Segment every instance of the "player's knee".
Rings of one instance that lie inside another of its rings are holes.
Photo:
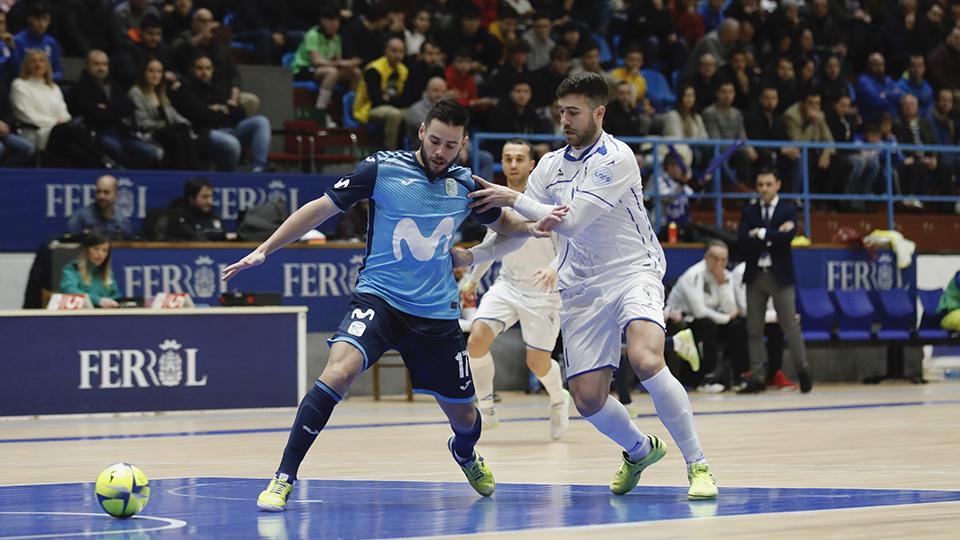
[[[639,378],[643,380],[652,376],[659,372],[665,365],[664,357],[660,352],[645,346],[641,345],[630,350],[629,356],[630,364]]]
[[[587,417],[596,414],[604,405],[609,395],[603,393],[593,394],[575,393],[573,396],[575,405],[579,413],[583,417]]]

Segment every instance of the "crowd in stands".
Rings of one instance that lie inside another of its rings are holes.
[[[615,135],[827,142],[885,142],[956,145],[957,105],[960,95],[960,0],[429,0],[404,2],[384,0],[17,0],[0,4],[0,60],[4,79],[0,136],[4,165],[23,164],[42,151],[75,166],[153,166],[234,170],[246,150],[252,170],[265,168],[270,125],[257,111],[260,98],[244,91],[236,60],[289,66],[293,80],[316,82],[316,108],[325,111],[328,127],[355,122],[382,136],[384,149],[416,146],[410,110],[441,91],[471,108],[473,129],[522,134],[557,134],[560,127],[551,106],[556,85],[569,73],[588,71],[602,74],[612,86],[606,129]],[[824,193],[874,193],[887,189],[882,171],[887,154],[864,150],[809,151],[805,165],[797,147],[763,148],[746,144],[733,151],[722,167],[725,190],[745,191],[757,170],[774,166],[788,191],[797,191],[806,164],[813,191]],[[892,156],[897,190],[903,194],[955,194],[957,155],[899,151]],[[682,182],[695,182],[712,157],[713,148],[692,145],[671,149],[681,162]],[[62,81],[62,55],[87,57],[87,68],[81,81]],[[27,64],[31,48],[44,51],[48,67]],[[496,155],[500,145],[490,143],[483,151]],[[289,99],[280,90],[272,99]]]

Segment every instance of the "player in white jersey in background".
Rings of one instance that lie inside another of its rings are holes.
[[[695,432],[691,405],[686,391],[666,367],[664,359],[665,324],[663,319],[665,258],[642,203],[641,175],[632,149],[601,130],[609,92],[606,82],[593,72],[567,76],[556,91],[567,147],[543,156],[531,175],[524,194],[483,181],[484,189],[471,193],[477,211],[496,206],[511,206],[529,219],[538,219],[540,229],[560,233],[564,244],[556,263],[562,302],[561,319],[568,383],[579,413],[602,433],[624,448],[622,464],[609,485],[613,494],[624,495],[636,486],[642,471],[665,456],[666,444],[656,436],[643,434],[632,421],[626,408],[609,394],[612,375],[619,363],[621,334],[625,333],[630,364],[653,400],[658,416],[680,449],[687,464],[690,500],[716,498],[718,489]],[[505,240],[488,249],[472,249],[460,259],[474,265],[516,247],[516,241]],[[563,205],[568,212],[563,218],[548,215],[552,204]]]
[[[526,350],[527,365],[545,387],[550,399],[551,439],[560,439],[569,427],[570,394],[564,389],[560,365],[551,357],[560,329],[559,312],[561,302],[557,288],[557,271],[549,266],[557,254],[557,238],[529,238],[521,249],[503,257],[497,280],[483,295],[473,322],[467,346],[482,423],[486,429],[498,426],[493,396],[495,367],[490,348],[496,338],[519,321]],[[525,140],[515,139],[505,142],[502,151],[502,165],[508,188],[521,192],[526,188],[527,180],[535,165],[532,146]],[[491,260],[477,265],[461,279],[460,290],[467,294],[473,294],[482,278],[495,262]],[[493,242],[495,234],[489,231],[483,242]]]

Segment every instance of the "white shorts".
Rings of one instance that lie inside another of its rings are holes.
[[[617,368],[619,364],[623,330],[633,320],[644,320],[652,322],[665,329],[663,313],[664,301],[664,287],[659,277],[653,273],[639,272],[625,279],[597,281],[592,279],[561,291],[562,305],[560,314],[562,329],[567,378],[608,367]]]
[[[522,337],[527,347],[553,352],[560,329],[559,315],[560,303],[559,295],[529,296],[499,280],[483,294],[473,321],[483,320],[497,336],[520,321]]]

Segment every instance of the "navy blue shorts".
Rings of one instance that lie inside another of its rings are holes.
[[[336,333],[327,343],[345,341],[357,347],[364,354],[364,370],[373,365],[387,351],[393,349],[400,354],[410,375],[414,392],[431,395],[442,401],[457,403],[472,403],[475,395],[464,336],[457,320],[431,319],[414,316],[398,310],[376,295],[365,293],[353,293],[345,316],[340,324]]]

